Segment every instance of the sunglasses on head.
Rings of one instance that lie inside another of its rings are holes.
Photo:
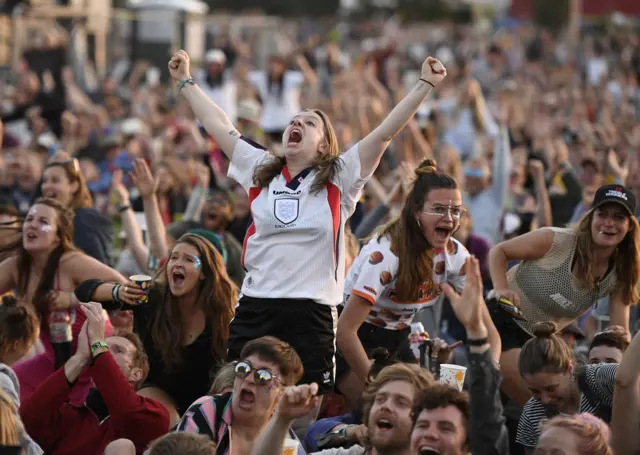
[[[256,369],[249,363],[245,361],[241,361],[236,364],[235,369],[235,374],[237,378],[243,379],[247,378],[253,370],[254,375],[254,379],[257,385],[266,386],[272,383],[277,386],[278,378],[272,373],[268,369],[262,368]]]

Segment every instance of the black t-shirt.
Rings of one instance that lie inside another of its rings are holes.
[[[140,336],[149,359],[150,371],[143,387],[154,386],[167,393],[174,401],[178,408],[178,412],[181,416],[195,400],[207,394],[218,366],[224,360],[214,357],[212,349],[212,334],[211,329],[208,325],[193,343],[182,347],[182,363],[169,369],[165,364],[159,351],[155,349],[152,337],[152,325],[157,312],[160,297],[152,291],[148,304],[133,306],[124,305],[122,310],[134,310],[134,331]]]

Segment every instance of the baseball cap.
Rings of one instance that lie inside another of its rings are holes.
[[[596,191],[591,208],[594,209],[604,204],[611,202],[617,203],[623,206],[631,216],[635,216],[636,206],[636,197],[629,189],[621,185],[614,185],[606,185],[601,187]]]
[[[205,55],[205,61],[207,64],[212,63],[224,64],[226,61],[226,57],[225,53],[221,50],[217,49],[213,49],[208,51]]]
[[[577,324],[573,323],[564,328],[561,332],[563,334],[570,334],[574,336],[576,340],[581,340],[586,338],[586,334],[585,333]]]

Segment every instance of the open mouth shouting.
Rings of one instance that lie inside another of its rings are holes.
[[[394,426],[392,421],[389,419],[383,418],[376,420],[376,425],[377,431],[384,434],[389,432],[393,430]]]
[[[298,145],[302,142],[303,136],[302,131],[301,129],[297,127],[293,127],[289,132],[288,136],[287,145],[289,147],[294,147]]]
[[[25,237],[27,241],[33,241],[37,239],[38,237],[38,235],[32,230],[30,230],[25,232]]]
[[[238,403],[241,408],[248,409],[252,408],[255,403],[256,399],[255,393],[251,390],[245,387],[243,387],[240,392],[239,399]]]
[[[453,232],[453,228],[443,227],[436,227],[434,231],[435,233],[435,238],[437,242],[442,244],[446,243],[449,239]]]
[[[428,445],[421,445],[418,450],[419,455],[440,455],[440,451],[436,448],[432,446]]]
[[[186,277],[185,272],[179,269],[175,269],[172,273],[171,275],[172,281],[175,286],[181,286],[184,284]]]

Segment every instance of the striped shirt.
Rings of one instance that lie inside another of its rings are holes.
[[[597,397],[597,401],[590,400],[583,391],[580,402],[579,413],[593,413],[603,406],[611,408],[612,404],[616,372],[619,366],[618,364],[598,364],[596,365],[587,365],[585,373],[585,384],[591,391],[592,397]],[[533,448],[537,445],[540,434],[540,424],[544,421],[549,419],[550,415],[550,410],[538,400],[532,397],[524,406],[520,419],[517,431],[516,442],[528,448]]]
[[[232,393],[230,392],[225,394],[212,396],[205,396],[200,398],[191,405],[177,424],[175,431],[193,433],[207,436],[217,444],[217,455],[229,455],[231,445],[232,409]],[[298,455],[307,455],[300,443],[298,451]],[[291,429],[289,432],[289,438],[298,440],[295,434]]]

